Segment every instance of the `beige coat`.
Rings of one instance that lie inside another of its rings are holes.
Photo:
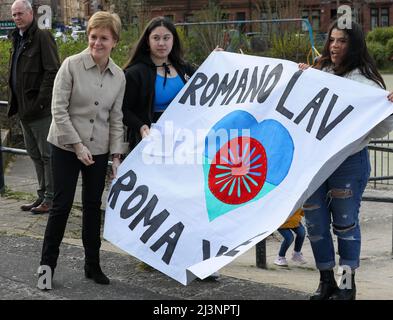
[[[55,79],[53,91],[52,106],[52,121],[48,136],[48,141],[59,148],[70,151],[74,151],[70,145],[81,142],[88,148],[93,155],[98,155],[108,153],[126,153],[128,145],[124,142],[124,136],[122,119],[123,115],[121,110],[125,86],[125,77],[123,71],[110,59],[106,69],[102,74],[92,58],[87,48],[82,52],[66,59],[61,66]]]

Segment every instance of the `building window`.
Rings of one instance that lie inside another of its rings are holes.
[[[330,14],[331,21],[337,19],[337,9],[331,9]]]
[[[311,11],[307,10],[303,10],[302,13],[302,19],[308,19],[308,20],[312,26],[313,30],[318,31],[320,30],[321,10],[313,10]],[[303,31],[307,31],[308,29],[305,23],[302,24],[302,29]]]
[[[194,15],[192,14],[185,14],[184,19],[185,22],[189,23],[194,22]]]
[[[389,8],[381,8],[381,22],[380,26],[383,27],[388,27],[389,25]]]
[[[370,15],[371,17],[370,22],[371,26],[371,30],[377,27],[385,27],[389,26],[389,8],[371,8],[370,11]]]
[[[164,18],[172,22],[174,21],[174,15],[164,15]]]
[[[307,19],[309,22],[309,11],[307,10],[303,10],[302,13],[302,19]],[[308,29],[306,23],[302,22],[302,31],[308,31]]]
[[[241,21],[247,20],[246,19],[246,13],[244,12],[236,12],[236,20]]]
[[[320,10],[313,10],[312,13],[312,24],[313,30],[318,31],[320,30],[320,16],[321,14]]]
[[[236,12],[236,16],[235,20],[240,21],[245,21],[246,19],[246,13],[244,12]],[[246,24],[244,23],[240,23],[238,26],[238,27],[241,32],[245,32],[246,26]]]
[[[376,8],[371,8],[371,18],[370,22],[371,26],[371,30],[377,27],[378,27],[379,23],[378,18],[379,14],[378,16],[378,9]]]
[[[223,13],[221,17],[221,20],[224,21],[228,21],[230,18],[230,14],[228,13]]]

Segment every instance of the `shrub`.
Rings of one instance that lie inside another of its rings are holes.
[[[282,34],[273,34],[271,41],[271,48],[268,52],[269,56],[277,58],[290,60],[295,62],[306,61],[307,59],[307,55],[310,49],[310,44],[308,36],[304,34],[293,32],[286,32]]]
[[[57,41],[58,51],[61,63],[62,62],[68,57],[82,51],[87,48],[87,43],[85,39],[73,40],[71,40],[64,42],[63,41],[58,39]]]
[[[0,100],[7,100],[8,83],[8,79],[9,71],[8,72],[9,64],[9,59],[10,55],[11,43],[10,41],[0,41]]]
[[[383,27],[379,28],[376,28],[368,33],[366,37],[366,41],[369,42],[378,42],[382,44],[386,44],[388,40],[392,39],[393,37],[393,28],[391,27]]]
[[[139,38],[139,33],[140,31],[137,26],[133,25],[132,26],[128,26],[126,30],[121,33],[120,41],[112,52],[111,56],[114,61],[119,67],[123,68],[125,64],[130,56],[130,52],[133,46]]]
[[[378,68],[383,68],[386,64],[388,60],[393,54],[393,27],[384,27],[382,28],[376,28],[368,33],[366,37],[367,45],[370,53],[376,62]]]
[[[184,51],[184,57],[187,62],[193,62],[197,65],[199,66],[203,61],[205,59],[204,50],[198,49],[198,41],[195,35],[195,33],[193,29],[190,30],[183,27],[177,27],[177,31]]]
[[[388,40],[385,47],[386,47],[386,55],[389,60],[391,60],[393,56],[393,38],[389,40]]]
[[[378,42],[373,42],[375,41],[371,42],[370,42],[367,44],[370,54],[374,59],[376,63],[378,68],[379,68],[383,67],[387,59],[387,57],[386,50],[384,45]]]
[[[131,27],[121,33],[120,41],[112,52],[111,56],[115,63],[122,67],[123,67],[127,60],[129,56],[129,52],[131,47],[136,41],[138,36],[137,29]],[[78,53],[82,51],[88,47],[88,43],[86,39],[71,40],[64,42],[59,38],[57,40],[58,50],[61,62],[67,57]]]

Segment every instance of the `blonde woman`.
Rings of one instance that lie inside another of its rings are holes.
[[[120,155],[126,152],[127,145],[123,143],[122,104],[125,87],[124,73],[110,58],[111,52],[118,42],[121,28],[119,16],[105,12],[97,12],[89,20],[87,29],[88,41],[88,48],[82,52],[66,59],[59,70],[54,83],[52,110],[53,118],[47,140],[51,143],[55,194],[52,208],[49,214],[42,251],[41,266],[49,266],[53,274],[59,254],[59,247],[63,237],[68,217],[72,206],[79,173],[81,172],[83,184],[82,195],[83,210],[82,225],[82,237],[85,254],[85,276],[100,284],[109,284],[109,280],[100,267],[99,253],[101,242],[100,236],[101,220],[101,198],[104,189],[108,158],[113,160],[112,170],[114,176],[120,163]]]

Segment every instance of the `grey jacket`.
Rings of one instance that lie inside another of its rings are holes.
[[[90,151],[94,155],[109,153],[126,153],[128,145],[123,142],[124,138],[122,106],[124,92],[126,83],[123,71],[110,59],[106,69],[102,74],[87,49],[82,52],[66,59],[60,68],[54,83],[52,106],[52,121],[47,140],[54,145],[65,150],[73,151],[71,144],[82,142]]]

